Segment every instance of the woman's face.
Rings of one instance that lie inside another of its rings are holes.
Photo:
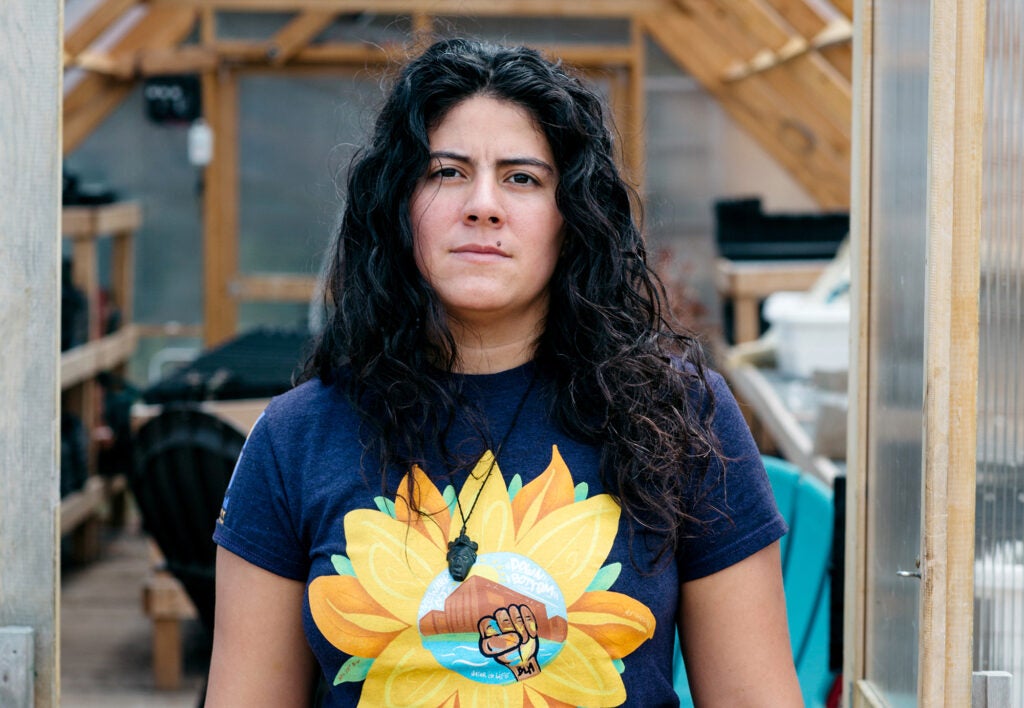
[[[464,324],[488,326],[498,324],[536,328],[547,314],[548,286],[561,249],[563,220],[556,205],[555,193],[559,178],[548,141],[530,113],[517,105],[490,97],[474,96],[456,105],[429,134],[431,158],[428,170],[416,185],[410,204],[416,266],[437,293],[449,316]]]

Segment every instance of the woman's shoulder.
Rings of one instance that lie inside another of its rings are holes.
[[[353,408],[343,388],[337,381],[327,383],[317,377],[303,382],[286,392],[271,399],[262,416],[264,422],[274,428],[307,427],[327,419],[337,420],[339,416],[346,416],[353,412]]]
[[[687,391],[693,400],[700,402],[705,401],[709,392],[712,399],[716,400],[724,395],[729,399],[733,396],[723,375],[715,369],[706,365],[699,366],[691,360],[678,355],[673,355],[670,359],[670,365],[683,379]]]

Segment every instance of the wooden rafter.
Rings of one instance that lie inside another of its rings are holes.
[[[721,80],[725,69],[735,58],[724,46],[719,38],[707,32],[693,14],[680,11],[655,15],[644,19],[645,28],[667,54],[683,66],[706,90],[717,98],[723,109],[793,176],[823,208],[844,209],[849,207],[849,144],[831,145],[817,136],[798,107],[783,98],[764,76],[755,75],[742,82],[727,84]]]
[[[803,133],[805,139],[818,143],[826,153],[831,153],[843,165],[848,165],[851,103],[848,87],[824,70],[822,65],[810,65],[800,57],[761,72],[756,72],[746,76],[740,81],[733,81],[738,58],[756,56],[763,46],[748,33],[735,16],[720,10],[719,3],[708,0],[690,0],[684,4],[691,10],[689,16],[702,34],[712,39],[721,51],[716,66],[722,81],[732,81],[733,86],[756,81],[760,88],[768,91],[772,102],[782,107],[791,117],[792,137],[797,138],[799,133]]]
[[[64,95],[64,153],[70,152],[123,101],[132,88],[131,83],[109,75],[90,73]],[[190,32],[195,22],[196,12],[194,8],[164,6],[151,8],[117,43],[109,52],[112,66],[122,66],[125,62],[134,66],[138,52],[145,50],[155,51],[172,47],[181,42]]]
[[[768,62],[768,69],[744,75],[737,84],[759,78],[766,82],[781,100],[798,111],[797,118],[827,148],[835,151],[848,164],[852,102],[848,83],[820,57],[809,52],[794,57],[789,61],[773,65]],[[725,81],[736,77],[737,59],[744,57],[756,57],[766,49],[763,41],[755,38],[739,16],[723,11],[720,3],[709,0],[688,0],[679,3],[685,6],[703,33],[716,39],[732,58],[727,65],[719,68]],[[769,24],[766,16],[760,31],[764,39],[769,39],[774,46],[784,46],[790,42],[790,36],[780,24]],[[760,3],[749,2],[750,7],[763,7]],[[738,4],[749,0],[733,0]]]
[[[67,57],[73,58],[81,52],[85,50],[133,6],[137,4],[137,0],[103,0],[73,28],[67,34],[64,41],[64,49]]]
[[[832,0],[832,4],[849,20],[853,20],[854,8],[854,0]]]
[[[272,65],[278,66],[282,65],[288,61],[313,40],[333,22],[338,13],[329,11],[307,10],[300,13],[270,40],[266,49],[266,53]]]
[[[814,36],[824,28],[827,22],[821,15],[804,0],[764,0],[770,7],[795,30],[803,36],[808,37]]]
[[[847,82],[852,81],[852,28],[847,17],[842,16],[829,20],[821,14],[805,0],[765,0],[785,21],[804,37],[811,38],[810,45],[819,52]],[[843,25],[845,35],[841,40],[837,29]]]
[[[116,57],[110,54],[85,51],[78,55],[71,65],[95,73],[122,80],[128,80],[149,76],[200,72],[215,67],[219,60],[215,51],[198,46],[181,46],[176,47],[141,50],[133,54],[122,54]]]
[[[339,14],[369,11],[386,15],[413,15],[419,13],[437,16],[498,16],[511,17],[522,16],[545,17],[607,17],[630,18],[636,15],[660,11],[667,7],[668,0],[402,0],[150,0],[155,5],[189,6],[235,12],[288,12],[312,10],[334,12]]]

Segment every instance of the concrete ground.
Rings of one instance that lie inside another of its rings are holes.
[[[77,567],[66,563],[62,569],[60,636],[61,656],[61,707],[69,708],[195,708],[198,704],[209,662],[209,640],[199,622],[189,622],[183,627],[184,673],[181,688],[172,692],[155,689],[152,672],[151,623],[142,610],[142,586],[152,566],[147,541],[136,521],[130,521],[125,528],[105,531],[100,558]]]

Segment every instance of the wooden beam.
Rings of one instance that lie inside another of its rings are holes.
[[[844,20],[836,20],[821,29],[815,36],[808,40],[798,37],[793,37],[776,52],[762,51],[746,64],[740,64],[731,69],[727,75],[728,80],[739,80],[751,74],[766,71],[814,51],[820,52],[835,47],[846,47],[846,60],[839,65],[830,62],[834,68],[841,71],[835,82],[840,86],[845,86],[850,82],[852,57],[849,52],[852,40],[852,26]],[[820,66],[819,71],[828,72],[826,68]]]
[[[361,68],[367,66],[389,63],[390,59],[400,57],[404,51],[403,45],[393,44],[375,45],[358,43],[332,42],[302,48],[290,59],[289,66],[301,64],[330,64],[342,67],[351,66]],[[267,65],[266,45],[261,42],[230,40],[219,40],[215,46],[215,51],[220,58],[232,64]]]
[[[329,10],[337,13],[374,12],[385,15],[408,15],[423,13],[438,16],[459,15],[463,16],[552,17],[591,17],[626,18],[664,10],[667,4],[666,0],[150,0],[156,5],[203,7],[224,11],[291,12],[303,10]]]
[[[351,42],[328,42],[303,48],[291,57],[288,66],[308,65],[332,65],[361,68],[368,66],[392,64],[408,54],[407,45],[395,43],[376,45]],[[571,65],[583,68],[618,68],[631,66],[635,59],[635,50],[629,45],[550,45],[538,44],[533,46],[549,57],[561,59]],[[265,44],[260,42],[231,40],[220,40],[214,47],[219,60],[231,63],[257,66],[267,63]]]
[[[806,0],[764,0],[768,5],[786,22],[797,32],[804,37],[810,37],[815,35],[823,29],[826,24],[826,19],[821,16],[817,10],[809,5]]]
[[[204,210],[204,345],[211,346],[230,338],[237,330],[238,309],[236,299],[231,295],[230,284],[235,280],[238,267],[238,95],[237,78],[233,72],[223,70],[203,75],[203,100],[206,112],[206,119],[214,133],[214,156],[205,173]]]
[[[234,282],[232,288],[232,294],[240,301],[287,302],[309,303],[316,293],[317,278],[310,276],[288,274],[261,274],[238,277]]]
[[[873,461],[870,451],[872,438],[870,389],[873,340],[876,330],[871,318],[872,304],[871,262],[874,249],[872,243],[872,198],[873,58],[874,0],[857,0],[859,7],[854,25],[853,110],[850,235],[851,304],[850,366],[848,372],[848,405],[847,466],[844,588],[842,694],[850,697],[843,705],[861,707],[873,705],[874,691],[866,681],[867,665],[866,633],[868,618],[867,594],[868,578],[868,473]]]
[[[434,19],[432,15],[425,12],[416,12],[412,14],[413,38],[413,50],[418,53],[424,51],[435,39],[435,30]]]
[[[760,0],[732,0],[725,5],[732,21],[740,26],[750,37],[755,42],[774,52],[780,51],[794,39],[804,39],[801,35],[796,34],[771,7]]]
[[[85,50],[109,28],[114,22],[120,18],[131,8],[136,5],[138,0],[103,0],[98,4],[75,26],[67,30],[64,42],[64,51],[72,58]]]
[[[845,144],[847,153],[850,136],[851,102],[849,83],[821,57],[808,51],[808,42],[791,31],[772,9],[759,0],[732,0],[730,12],[723,12],[720,5],[710,0],[688,0],[685,4],[706,31],[715,35],[736,55],[751,57],[739,73],[739,78],[745,78],[753,73],[763,72],[769,82],[786,100],[799,106],[808,124],[826,140]],[[727,78],[737,79],[736,64],[727,69]]]
[[[71,63],[76,67],[115,79],[125,81],[148,76],[188,73],[198,73],[216,66],[218,59],[216,53],[203,47],[190,45],[178,47],[141,50],[131,55],[113,56],[109,54],[86,51],[79,54]]]
[[[793,176],[823,208],[846,209],[849,204],[849,172],[847,157],[823,143],[804,122],[799,110],[784,101],[759,76],[732,86],[722,84],[720,68],[730,62],[732,58],[715,38],[707,34],[692,18],[680,13],[650,18],[645,24],[646,29],[665,51],[674,58],[718,100],[723,109]]]
[[[852,21],[854,18],[854,12],[855,0],[831,0],[834,7],[840,11],[847,19]]]
[[[823,208],[846,209],[849,205],[849,143],[841,135],[828,140],[816,131],[817,125],[828,122],[819,120],[813,125],[800,105],[781,96],[765,76],[754,76],[744,81],[728,85],[721,80],[725,69],[737,58],[716,35],[707,31],[695,15],[677,11],[645,19],[645,28],[669,56],[673,58],[718,99],[723,109],[793,176]]]
[[[4,0],[0,16],[0,174],[4,192],[0,220],[0,320],[3,324],[0,343],[0,477],[0,628],[5,628],[0,673],[0,702],[49,708],[59,704],[60,587],[59,496],[59,420],[58,381],[61,241],[60,236],[61,163],[60,146],[61,55],[60,48],[62,2],[31,0]],[[31,656],[12,656],[8,650],[24,651],[30,643]],[[13,633],[20,632],[23,641],[15,645]]]
[[[839,22],[848,26],[852,15],[839,15],[830,22],[805,0],[764,0],[776,11],[781,18],[804,37],[820,38],[821,34],[828,31],[828,26]],[[831,66],[850,82],[853,78],[853,55],[852,40],[838,44],[817,42],[812,39],[811,43]]]
[[[337,12],[308,10],[300,13],[282,29],[276,33],[266,46],[265,52],[272,65],[279,66],[287,62],[334,22]]]
[[[646,58],[645,37],[641,23],[635,19],[631,21],[630,32],[632,59],[627,68],[629,99],[626,107],[628,124],[627,143],[627,161],[628,175],[639,193],[643,195],[646,182],[646,94],[645,90]]]
[[[218,58],[215,52],[202,46],[183,46],[146,50],[139,53],[136,58],[135,67],[135,75],[143,77],[174,74],[200,73],[204,71],[213,69],[217,66]]]
[[[134,73],[132,57],[120,57],[116,58],[107,53],[88,51],[80,52],[76,57],[66,57],[65,66],[73,66],[97,74],[117,79],[126,80],[132,78]]]
[[[64,154],[72,152],[121,102],[130,92],[131,85],[105,76],[91,74],[85,77],[64,96]],[[179,43],[190,33],[195,22],[196,12],[194,8],[166,5],[159,7],[152,7],[111,49],[109,53],[113,60],[133,62],[137,52],[147,49],[155,50],[168,48]]]
[[[839,44],[835,44],[819,49],[819,53],[848,81],[852,84],[853,76],[853,56],[852,41],[849,43]]]
[[[975,508],[977,447],[978,323],[982,197],[986,4],[972,0],[935,0],[932,4],[929,61],[927,195],[927,223],[924,423],[922,496],[921,591],[918,678],[918,699],[921,705],[961,706],[971,704]]]

